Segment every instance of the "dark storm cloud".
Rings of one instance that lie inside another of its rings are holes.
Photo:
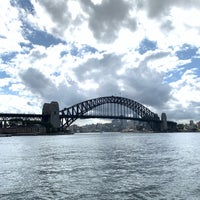
[[[68,9],[67,2],[66,0],[53,1],[51,0],[41,0],[43,1],[39,1],[40,5],[45,8],[46,12],[47,11],[51,18],[57,25],[56,29],[52,29],[54,30],[52,31],[56,33],[56,35],[62,35],[65,30],[66,28],[67,30],[69,23],[70,25],[71,19],[71,15]]]
[[[133,32],[137,29],[137,13],[140,9],[146,12],[148,17],[150,18],[159,20],[161,22],[160,29],[166,31],[174,30],[173,23],[166,17],[170,16],[170,12],[172,7],[179,7],[187,9],[192,7],[196,8],[200,7],[200,0],[139,0],[141,1],[133,0],[105,0],[100,3],[102,4],[95,4],[90,0],[86,0],[78,1],[80,4],[83,11],[86,15],[81,13],[76,16],[76,19],[72,19],[71,12],[68,8],[68,1],[64,0],[55,1],[49,0],[45,0],[41,1],[38,1],[40,4],[47,12],[50,16],[52,20],[56,23],[56,27],[52,28],[52,30],[56,35],[63,36],[63,34],[68,27],[71,31],[77,28],[81,24],[86,21],[93,35],[98,41],[106,43],[111,43],[117,39],[119,31],[123,28],[127,28]],[[134,18],[131,14],[135,15]]]
[[[173,3],[174,5],[174,0],[150,0],[145,2],[147,3],[148,16],[152,18],[157,17],[161,17],[162,15],[166,15],[168,13],[169,9],[169,8]]]
[[[62,108],[74,104],[74,102],[78,102],[84,98],[83,94],[81,94],[81,92],[78,87],[76,83],[72,81],[68,81],[68,85],[65,84],[67,83],[61,83],[57,86],[55,85],[53,81],[48,78],[38,70],[33,68],[30,68],[20,74],[20,76],[26,87],[34,94],[41,96],[44,100],[48,102],[54,100],[55,100],[59,101],[61,109]]]
[[[21,73],[20,76],[23,81],[28,88],[34,93],[41,95],[43,97],[48,97],[54,90],[55,92],[55,87],[53,83],[52,83],[50,79],[46,78],[41,72],[33,68],[28,68],[25,72]]]
[[[117,95],[121,94],[145,104],[159,108],[163,106],[170,98],[171,87],[169,85],[163,84],[163,75],[155,70],[148,67],[148,61],[158,59],[166,56],[169,53],[161,52],[147,56],[145,60],[141,61],[139,67],[135,68],[130,67],[125,70],[125,73],[121,74],[117,72],[122,68],[125,63],[122,61],[124,57],[111,54],[107,54],[101,59],[91,59],[82,65],[81,65],[74,71],[77,77],[78,81],[82,82],[83,81],[92,79],[96,84],[98,82],[99,88],[94,91],[89,91],[89,96],[96,95],[102,96],[111,95]]]
[[[144,65],[142,65],[137,68],[129,69],[125,72],[127,73],[123,76],[124,84],[126,87],[128,96],[129,96],[138,100],[142,103],[158,108],[162,107],[169,99],[170,101],[170,93],[171,89],[169,85],[163,84],[163,79],[162,74],[159,73],[152,69],[151,69]]]
[[[51,0],[44,0],[40,1],[40,3],[46,10],[50,15],[53,21],[59,24],[63,23],[63,25],[68,24],[70,17],[71,16],[69,12],[68,11],[67,3],[66,0],[53,1]]]
[[[144,60],[140,62],[139,66],[137,68],[129,69],[126,72],[126,77],[124,77],[125,82],[127,86],[131,86],[128,91],[129,95],[134,94],[142,103],[155,107],[160,108],[165,105],[167,101],[169,101],[171,97],[171,93],[170,93],[172,88],[168,85],[163,83],[163,80],[164,74],[157,71],[148,67],[148,62],[151,61],[163,58],[169,55],[169,52],[152,52],[152,54],[148,55]]]
[[[120,88],[118,82],[118,78],[117,72],[122,66],[121,56],[118,56],[114,54],[104,54],[102,58],[101,59],[93,58],[84,63],[74,70],[75,73],[79,82],[83,82],[86,80],[92,80],[99,85],[99,88],[95,90],[91,90],[87,92],[87,94],[88,98],[92,97],[101,96],[106,96],[115,95],[120,92]]]
[[[194,8],[199,7],[200,9],[200,1],[198,0],[149,0],[147,1],[143,0],[143,9],[144,7],[147,11],[149,17],[152,18],[160,18],[169,14],[170,10],[171,7],[175,6],[179,7],[186,8],[186,9],[194,7]]]
[[[88,13],[89,19],[89,26],[95,38],[98,40],[109,43],[114,41],[117,37],[118,33],[122,26],[128,28],[133,31],[136,29],[136,21],[135,19],[130,17],[129,12],[130,12],[132,7],[130,3],[128,1],[118,0],[113,1],[111,0],[102,1],[102,3],[98,5],[93,4],[90,0],[85,0],[87,1],[81,1],[82,6],[84,10]]]
[[[135,13],[139,10],[143,10],[146,11],[149,18],[158,19],[161,23],[160,28],[164,31],[170,31],[174,29],[173,23],[168,19],[164,17],[169,16],[170,9],[175,6],[180,7],[186,9],[194,7],[195,8],[200,7],[200,0],[175,0],[177,1],[171,0],[143,0],[139,1],[133,0],[128,1],[126,0],[114,0],[116,1],[109,0],[105,0],[100,4],[96,4],[98,5],[93,4],[91,0],[80,1],[84,11],[88,12],[89,27],[93,34],[96,39],[102,42],[111,43],[116,39],[121,28],[127,28],[131,30],[131,31],[135,31],[137,27],[137,19],[130,16],[131,12]]]
[[[92,77],[97,81],[104,79],[109,75],[116,76],[116,73],[121,67],[122,66],[121,57],[113,54],[104,54],[102,58],[99,59],[95,58],[90,59],[86,62],[78,66],[78,68],[74,69],[74,71],[76,74],[79,80],[79,81],[83,81],[83,80],[92,78]]]
[[[176,110],[175,111],[170,109],[166,109],[167,114],[169,119],[172,120],[178,120],[176,119],[183,120],[188,120],[190,119],[199,120],[200,107],[200,103],[198,102],[191,102],[187,107],[183,107],[183,106],[184,105],[180,104],[176,106]]]

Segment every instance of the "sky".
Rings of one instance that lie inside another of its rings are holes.
[[[89,99],[105,96],[121,96],[137,101],[159,115],[164,111],[167,115],[168,120],[179,122],[186,122],[190,120],[200,121],[200,4],[200,0],[8,0],[0,2],[1,11],[0,16],[0,113],[41,113],[44,102],[58,101],[61,109]]]

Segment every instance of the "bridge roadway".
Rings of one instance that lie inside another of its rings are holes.
[[[10,118],[15,117],[29,117],[32,118],[30,117],[35,118],[41,118],[42,116],[42,114],[30,114],[16,113],[0,113],[0,117],[3,117],[1,118],[6,117],[12,117]]]
[[[87,119],[91,118],[108,119],[121,119],[130,120],[143,121],[147,121],[147,119],[139,118],[135,117],[119,116],[113,116],[95,115],[70,115],[62,114],[58,116],[61,118],[59,119],[66,118],[72,118]],[[14,119],[29,119],[41,121],[43,117],[49,117],[49,115],[36,114],[32,114],[14,113],[0,113],[0,121]],[[148,121],[153,121],[158,122],[158,120],[152,119],[148,119]]]
[[[0,119],[3,120],[15,119],[13,118],[18,119],[32,119],[37,120],[35,119],[41,120],[43,116],[42,114],[30,114],[14,113],[0,113]]]
[[[41,123],[43,123],[43,119],[51,117],[48,115],[36,114],[32,114],[14,113],[0,113],[0,122],[2,125],[2,129],[4,126],[4,128],[8,126],[4,124],[7,124],[6,121],[25,121],[23,122],[30,121],[34,121],[40,124]],[[86,114],[88,115],[80,115],[74,114],[76,115],[71,114],[69,115],[61,113],[59,116],[61,124],[62,124],[62,120],[68,118],[73,120],[74,119],[89,119],[93,118],[106,119],[122,119],[126,120],[143,121],[147,121],[147,119],[138,118],[134,117],[122,116],[118,116],[92,115]],[[157,124],[160,124],[161,122],[160,120],[150,119],[148,122],[153,122]]]
[[[135,117],[121,116],[115,116],[111,115],[113,116],[103,115],[69,115],[65,114],[67,115],[60,115],[60,119],[65,118],[72,118],[87,119],[95,118],[104,119],[121,119],[128,120],[143,121],[148,122],[146,121],[151,122],[161,122],[160,120],[154,119],[148,119]]]

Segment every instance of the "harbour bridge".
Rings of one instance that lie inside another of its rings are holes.
[[[167,122],[165,117],[160,119],[158,115],[143,105],[133,100],[127,98],[116,96],[105,96],[107,97],[102,97],[91,99],[81,102],[69,107],[59,110],[59,106],[57,102],[45,103],[43,107],[42,114],[12,114],[0,113],[0,125],[5,128],[11,121],[15,121],[20,120],[23,122],[27,122],[34,121],[40,123],[45,126],[49,125],[55,129],[59,130],[64,130],[70,127],[70,125],[78,119],[98,118],[105,119],[118,119],[133,120],[138,121],[147,122],[153,131],[161,131],[166,129],[167,125],[171,126],[171,125],[175,126],[173,122]]]

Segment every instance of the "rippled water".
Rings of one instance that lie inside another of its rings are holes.
[[[0,200],[33,199],[56,199],[83,200],[94,199],[103,200],[116,199],[123,200],[127,199],[131,200],[138,199],[178,199],[182,200],[187,199],[200,199],[200,133],[178,133],[134,134],[112,133],[104,133],[100,134],[78,134],[67,136],[36,136],[0,138]]]

